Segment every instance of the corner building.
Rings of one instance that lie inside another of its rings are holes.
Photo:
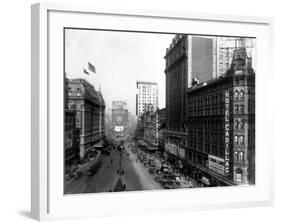
[[[255,184],[255,74],[251,65],[251,58],[248,58],[245,48],[241,48],[234,51],[232,64],[225,75],[207,82],[196,84],[187,90],[186,95],[186,111],[188,130],[188,139],[186,151],[186,159],[190,176],[208,186],[227,185]]]
[[[94,86],[93,86],[86,81],[82,79],[66,79],[66,96],[65,100],[67,109],[75,113],[75,127],[78,131],[77,136],[74,136],[78,139],[79,149],[79,156],[81,160],[90,154],[88,153],[94,152],[97,148],[101,148],[104,140],[105,140],[105,126],[104,121],[105,107],[105,103],[102,96],[101,92],[95,90]]]

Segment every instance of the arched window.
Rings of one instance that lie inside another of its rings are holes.
[[[242,121],[240,121],[242,120],[238,121],[238,129],[241,129],[242,127]]]
[[[246,121],[245,120],[241,120],[241,128],[244,129]]]
[[[241,135],[239,138],[239,144],[244,145],[244,136]]]
[[[239,94],[237,89],[236,91],[235,89],[234,98],[237,99],[238,99]]]
[[[239,160],[240,162],[244,162],[244,152],[239,152]]]
[[[242,101],[244,98],[244,92],[245,91],[241,90],[239,96],[239,97]]]
[[[238,114],[239,112],[239,106],[237,105],[234,106],[235,114]]]
[[[239,108],[239,113],[242,114],[244,113],[244,105],[240,105]]]

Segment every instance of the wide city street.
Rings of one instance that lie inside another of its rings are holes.
[[[147,168],[140,162],[138,160],[136,155],[132,151],[132,145],[125,143],[124,148],[120,153],[116,148],[112,148],[109,155],[100,154],[94,161],[89,161],[90,165],[88,164],[79,170],[83,173],[80,178],[74,178],[65,181],[65,194],[86,193],[93,193],[102,192],[117,191],[118,186],[117,182],[120,179],[125,191],[151,190],[158,189],[162,189],[162,187],[159,183],[154,180],[153,176],[149,173]],[[87,168],[94,163],[98,162],[98,160],[102,162],[101,166],[97,172],[90,177],[87,171]]]

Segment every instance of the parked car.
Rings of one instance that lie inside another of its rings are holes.
[[[95,174],[100,168],[102,164],[102,162],[100,161],[94,164],[90,167],[89,167],[87,171],[88,171],[88,175],[91,176]]]

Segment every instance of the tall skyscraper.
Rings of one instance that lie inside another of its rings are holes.
[[[166,50],[166,54],[164,58],[166,59],[166,67],[165,71],[166,77],[166,96],[167,124],[170,129],[182,129],[184,125],[186,116],[184,107],[186,90],[191,87],[194,81],[201,83],[206,82],[214,78],[224,75],[230,67],[233,57],[234,50],[242,47],[246,49],[246,54],[252,59],[252,66],[255,71],[256,63],[254,49],[254,38],[226,37],[207,36],[187,35],[176,34],[170,45]]]
[[[188,64],[187,68],[188,78],[188,86],[189,88],[192,82],[192,78],[196,78],[199,82],[204,82],[211,79],[216,76],[216,68],[213,66],[216,61],[216,50],[215,46],[216,42],[215,42],[213,37],[200,36],[188,35],[187,48],[187,55]]]
[[[155,112],[158,107],[158,87],[157,83],[153,82],[139,81],[137,81],[137,86],[136,105],[136,114],[138,117],[142,115],[144,112],[148,111]]]
[[[216,48],[214,47],[216,43],[213,37],[206,37],[190,35],[181,35],[179,34],[175,36],[166,52],[165,58],[166,62],[165,75],[166,73],[166,99],[167,125],[169,129],[175,130],[184,129],[185,117],[186,117],[184,103],[185,105],[185,95],[187,88],[191,87],[194,79],[200,82],[204,82],[215,77],[215,68],[214,63],[216,62],[215,58]]]

